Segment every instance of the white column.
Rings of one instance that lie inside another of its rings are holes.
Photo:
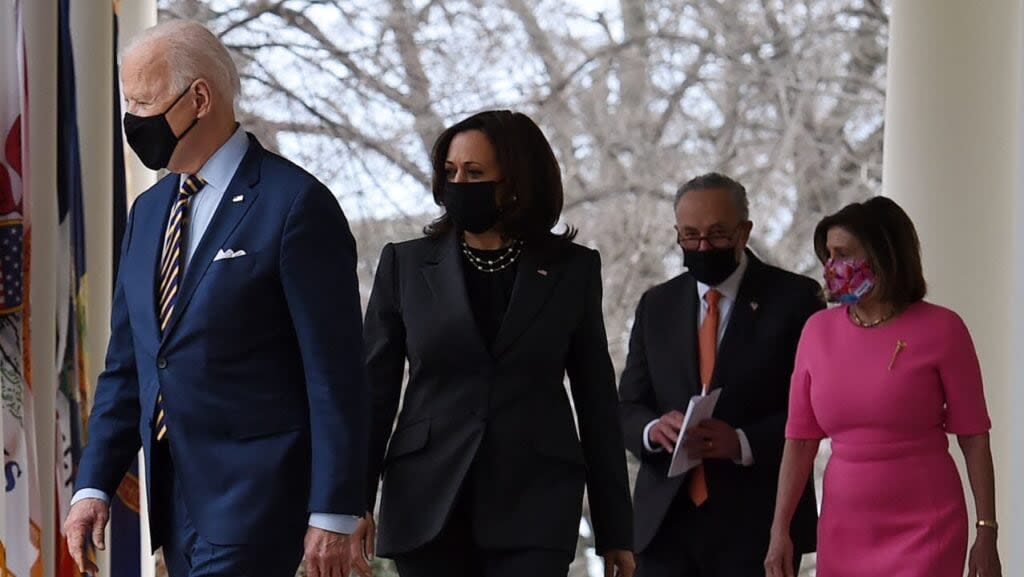
[[[138,32],[157,24],[157,0],[131,0],[120,2],[119,19],[119,50],[123,48]],[[147,169],[126,145],[125,150],[125,158],[127,182],[127,190],[130,203],[139,194],[156,182],[156,173]],[[155,577],[155,561],[151,553],[151,539],[148,527],[148,504],[144,487],[140,489],[141,556],[142,562],[141,577]],[[146,473],[140,457],[139,477],[140,483],[144,483]]]
[[[119,40],[122,48],[126,46],[136,34],[157,24],[157,0],[134,0],[121,3]],[[130,201],[156,182],[156,173],[146,168],[127,147],[125,156],[128,176],[127,186]]]
[[[86,304],[87,308],[85,349],[87,373],[92,392],[103,367],[108,338],[112,288],[112,125],[113,39],[112,12],[72,2],[70,18],[75,67],[79,138],[84,206],[87,281]],[[97,553],[101,577],[110,577],[109,549]]]
[[[110,307],[112,290],[112,140],[112,44],[112,13],[72,2],[71,24],[75,63],[80,153],[81,157],[86,241],[86,262],[88,277],[86,353],[89,381],[93,387],[102,368],[109,332]]]
[[[893,1],[891,18],[883,182],[884,192],[905,207],[920,231],[931,301],[951,307],[963,316],[973,335],[983,367],[989,408],[993,421],[993,450],[996,460],[998,517],[1002,526],[1000,544],[1007,575],[1024,568],[1024,550],[1018,546],[1024,539],[1020,485],[1024,484],[1024,472],[1019,455],[1024,433],[1021,417],[1024,337],[1020,319],[1024,314],[1020,268],[1024,253],[1020,235],[1014,245],[1018,205],[1021,115],[1022,13],[1020,0],[987,0],[981,3],[958,0]]]
[[[27,133],[29,137],[27,183],[31,201],[31,284],[30,293],[31,367],[36,426],[35,430],[41,503],[42,554],[45,577],[53,577],[55,523],[54,494],[55,472],[55,401],[57,377],[55,358],[55,340],[57,229],[57,135],[57,50],[58,8],[56,2],[30,2],[23,2],[29,101]]]

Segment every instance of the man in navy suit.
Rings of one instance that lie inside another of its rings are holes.
[[[66,532],[71,552],[83,571],[97,571],[85,555],[88,540],[102,549],[109,499],[141,447],[144,451],[153,545],[162,548],[171,577],[292,577],[304,554],[310,577],[347,576],[351,567],[348,538],[365,506],[368,396],[364,376],[355,243],[343,214],[331,193],[310,174],[264,148],[235,122],[234,105],[239,88],[238,74],[226,49],[207,29],[193,22],[172,21],[146,31],[125,54],[121,76],[128,110],[124,120],[128,142],[147,166],[171,172],[136,200],[127,227],[112,309],[112,327],[104,372],[99,381]]]

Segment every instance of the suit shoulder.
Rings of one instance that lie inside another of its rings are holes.
[[[160,196],[159,191],[163,190],[169,187],[174,188],[178,187],[173,181],[180,178],[177,173],[168,173],[161,178],[155,183],[139,194],[134,201],[133,206],[148,206],[148,203],[157,202],[156,197]]]
[[[271,151],[264,149],[263,154],[262,178],[267,178],[274,182],[276,189],[295,195],[311,188],[329,190],[322,182],[306,170],[295,163]]]
[[[797,294],[813,294],[817,295],[821,293],[821,285],[816,281],[810,277],[789,271],[773,265],[765,265],[765,272],[772,280],[772,282],[784,288],[785,291]]]
[[[425,236],[412,239],[386,243],[392,246],[396,253],[413,253],[427,249],[433,248],[439,240]]]
[[[599,264],[601,261],[601,256],[599,250],[571,241],[566,241],[562,249],[563,253],[567,259],[571,261],[578,260]]]
[[[649,303],[657,303],[654,306],[658,304],[665,304],[667,301],[679,299],[683,292],[683,287],[692,279],[688,273],[684,272],[663,282],[654,285],[647,289],[641,297],[641,301]]]
[[[416,238],[386,243],[383,249],[384,252],[390,250],[397,261],[417,261],[422,260],[431,254],[435,253],[442,239],[421,236]]]

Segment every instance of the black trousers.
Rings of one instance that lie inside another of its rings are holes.
[[[763,577],[765,573],[763,565],[766,553],[763,547],[746,543],[741,539],[730,539],[714,529],[714,506],[710,501],[701,507],[696,507],[690,499],[687,491],[683,487],[676,496],[657,534],[648,547],[638,555],[636,577]],[[799,572],[800,560],[799,556],[794,559],[796,573]]]
[[[435,539],[414,551],[395,556],[393,560],[401,577],[566,577],[575,552],[561,549],[541,549],[537,548],[497,550],[483,549],[475,541],[473,528],[470,489],[464,486],[445,526]],[[501,519],[494,519],[490,521],[500,523]]]

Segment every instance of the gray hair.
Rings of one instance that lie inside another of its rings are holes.
[[[679,202],[687,193],[697,190],[724,190],[731,194],[735,203],[741,220],[745,221],[749,220],[749,203],[745,187],[737,181],[720,173],[713,172],[694,177],[684,184],[677,190],[674,206],[678,207]]]
[[[145,30],[132,39],[124,51],[125,54],[142,48],[146,49],[161,48],[161,56],[168,66],[170,89],[177,94],[184,92],[197,78],[203,78],[211,85],[217,97],[223,98],[233,105],[241,90],[240,78],[234,61],[224,44],[208,29],[198,22],[187,20],[170,20]]]

